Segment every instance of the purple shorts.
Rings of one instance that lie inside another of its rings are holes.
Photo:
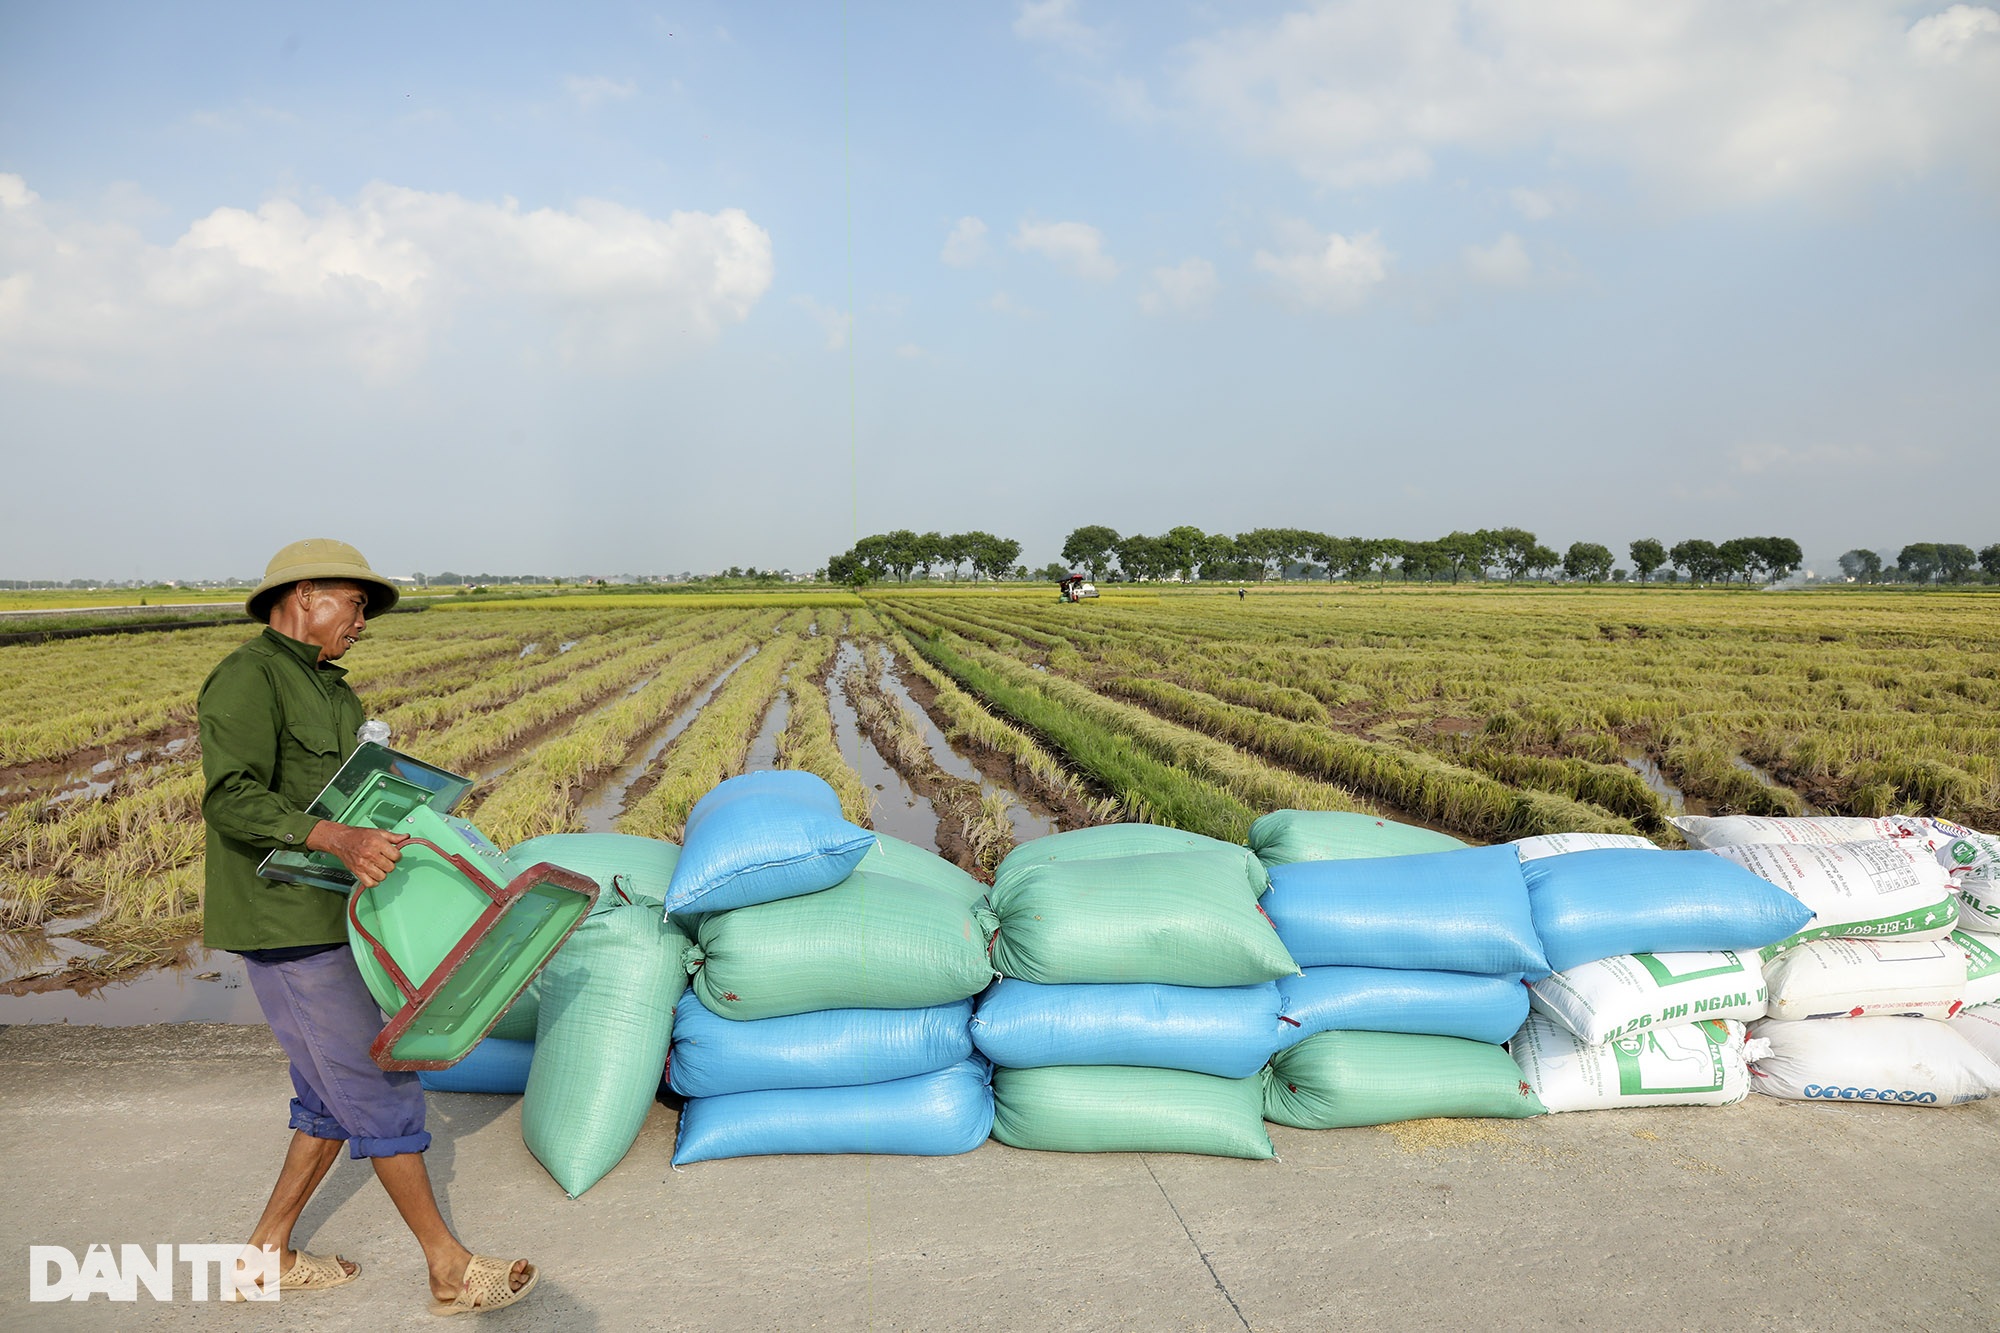
[[[383,1157],[427,1150],[432,1137],[424,1130],[425,1105],[417,1074],[381,1070],[369,1054],[369,1046],[384,1025],[383,1017],[362,979],[348,947],[283,962],[244,961],[251,986],[276,1039],[287,1054],[296,1095],[291,1104],[291,1127],[317,1138],[348,1141],[352,1159]]]

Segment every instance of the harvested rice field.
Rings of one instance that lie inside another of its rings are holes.
[[[1479,842],[1564,830],[1635,831],[1678,846],[1666,817],[1689,812],[1936,814],[1989,829],[2000,823],[2000,601],[1982,594],[1358,586],[1111,588],[1097,601],[1064,605],[1041,585],[715,596],[603,595],[444,607],[380,619],[343,662],[370,715],[390,724],[395,747],[478,780],[463,812],[503,846],[543,833],[591,829],[677,839],[692,804],[723,778],[764,766],[812,771],[833,785],[851,819],[931,848],[982,876],[1019,840],[1093,823],[1144,819],[1239,841],[1257,814],[1284,807],[1372,811]],[[207,671],[247,633],[231,626],[0,647],[0,974],[8,1003],[160,968],[214,966],[198,949],[202,840],[194,696]]]

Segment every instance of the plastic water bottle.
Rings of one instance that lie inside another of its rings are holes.
[[[363,722],[357,730],[356,736],[357,744],[372,743],[387,747],[392,732],[387,723],[378,719],[371,719]]]

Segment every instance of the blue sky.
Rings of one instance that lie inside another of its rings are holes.
[[[1325,4],[1032,2],[954,5],[0,5],[0,430],[8,495],[0,578],[254,575],[272,549],[303,534],[345,537],[387,570],[696,571],[749,563],[810,569],[869,531],[982,528],[1021,539],[1030,565],[1053,558],[1069,528],[1302,526],[1346,535],[1432,537],[1460,527],[1525,525],[1550,544],[1789,534],[1819,563],[1853,545],[2000,541],[1986,496],[1999,481],[2000,11],[1983,4],[1361,0]]]

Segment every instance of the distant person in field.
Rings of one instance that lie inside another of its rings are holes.
[[[352,1157],[367,1159],[424,1251],[438,1313],[480,1312],[512,1304],[539,1279],[533,1264],[476,1256],[460,1244],[440,1215],[422,1155],[429,1145],[422,1089],[415,1073],[383,1071],[368,1053],[384,1022],[348,947],[343,893],[262,879],[256,870],[268,851],[286,848],[331,852],[368,888],[392,871],[405,836],[318,819],[305,810],[356,747],[364,710],[336,662],[362,635],[368,618],[392,608],[399,594],[352,546],[322,538],[289,545],[275,555],[245,608],[268,628],[225,658],[200,688],[198,718],[205,786],[202,808],[206,824],[204,943],[243,956],[254,995],[292,1067],[291,1142],[278,1179],[248,1244],[276,1249],[279,1296],[346,1285],[360,1274],[356,1263],[291,1249],[292,1229],[345,1142]]]

